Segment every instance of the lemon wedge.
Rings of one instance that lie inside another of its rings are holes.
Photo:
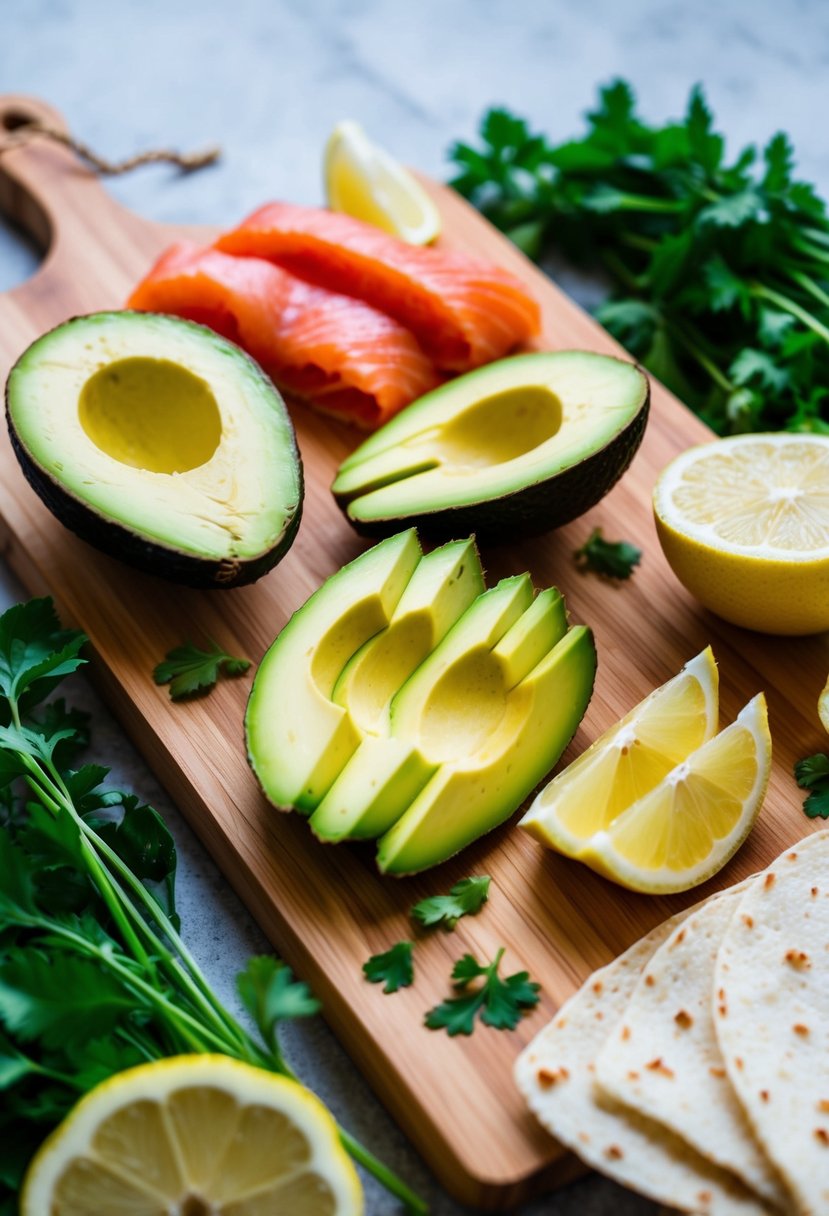
[[[648,792],[637,798],[607,823],[582,840],[577,850],[563,850],[612,880],[633,890],[651,894],[679,892],[700,884],[722,868],[746,838],[755,821],[765,795],[771,764],[771,746],[765,698],[760,693],[741,711],[734,723],[695,749]],[[567,785],[569,768],[551,782]],[[547,822],[547,838],[551,842],[557,837]],[[555,818],[555,804],[548,810],[548,818]]]
[[[678,674],[655,690],[548,784],[522,819],[520,825],[545,844],[576,858],[596,834],[605,830],[632,803],[650,792],[687,756],[716,733],[718,722],[718,671],[710,646],[686,664]]]
[[[343,121],[336,126],[328,140],[324,155],[324,176],[326,196],[329,207],[374,225],[414,245],[425,245],[436,239],[442,229],[440,215],[433,201],[412,174],[383,149],[370,140],[360,125],[353,121]]]
[[[321,1102],[298,1084],[223,1056],[193,1055],[159,1061],[128,1070],[99,1085],[80,1101],[32,1160],[24,1185],[20,1216],[262,1216],[280,1211],[296,1216],[359,1216],[363,1211],[361,1187],[353,1166],[340,1144],[335,1123]]]
[[[829,629],[829,436],[776,433],[735,436],[699,446],[682,453],[662,471],[653,494],[658,536],[667,560],[682,584],[705,606],[732,623],[763,632],[783,634],[807,634]]]

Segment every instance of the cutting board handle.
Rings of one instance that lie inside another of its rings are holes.
[[[37,279],[50,278],[60,270],[53,265],[62,261],[64,249],[71,253],[76,266],[88,246],[92,253],[96,232],[99,240],[101,216],[125,211],[108,194],[92,171],[87,168],[71,149],[46,138],[35,135],[28,141],[17,143],[21,132],[33,122],[68,134],[68,127],[61,114],[40,99],[12,94],[0,96],[0,212],[28,233],[47,256]],[[97,218],[94,228],[89,221],[93,214]]]

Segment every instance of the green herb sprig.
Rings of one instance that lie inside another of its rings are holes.
[[[642,559],[642,551],[631,543],[626,541],[611,542],[604,539],[601,528],[597,527],[593,531],[584,545],[574,552],[574,557],[577,567],[584,572],[591,572],[618,580],[628,580]]]
[[[362,967],[366,979],[373,983],[384,983],[384,993],[392,994],[403,988],[411,986],[414,978],[413,957],[413,942],[404,940],[393,945],[388,951],[371,956]]]
[[[492,109],[483,117],[479,146],[456,142],[449,153],[458,171],[451,183],[533,259],[554,246],[575,262],[600,262],[617,295],[598,309],[597,318],[658,378],[720,434],[769,430],[829,433],[829,221],[825,205],[812,186],[795,178],[793,147],[784,132],[772,136],[760,155],[752,145],[730,159],[700,86],[693,89],[683,118],[652,127],[638,115],[631,86],[618,79],[600,90],[598,106],[587,117],[586,135],[557,145],[505,109]]]
[[[175,905],[176,850],[161,816],[130,794],[105,788],[107,769],[92,764],[70,767],[88,738],[87,719],[58,699],[43,704],[63,679],[83,666],[84,634],[61,629],[50,599],[15,606],[0,617],[0,1092],[0,1212],[15,1211],[14,1197],[31,1154],[82,1093],[112,1074],[137,1063],[185,1052],[218,1052],[292,1078],[277,1035],[282,1021],[315,1013],[319,1004],[278,958],[252,958],[238,979],[239,993],[259,1032],[252,1035],[221,1003],[183,941]],[[400,1179],[341,1128],[341,1140],[349,1152],[413,1213],[426,1212],[423,1204]]]
[[[454,986],[460,994],[441,1003],[426,1015],[425,1024],[429,1029],[445,1029],[450,1036],[471,1035],[474,1031],[476,1016],[485,1024],[497,1029],[515,1029],[525,1011],[534,1007],[539,1001],[540,984],[530,980],[527,971],[515,973],[505,978],[499,976],[500,963],[505,950],[501,947],[491,963],[480,964],[471,954],[465,954],[454,966],[452,976]],[[470,990],[469,985],[480,978],[483,982]]]
[[[795,778],[799,787],[810,791],[804,802],[803,808],[807,817],[829,819],[829,758],[826,754],[818,753],[797,762],[794,767]]]
[[[206,692],[213,688],[222,674],[228,677],[237,677],[247,672],[251,665],[249,660],[235,657],[222,650],[216,643],[210,641],[208,649],[202,649],[189,641],[170,650],[154,670],[153,677],[156,684],[169,684],[170,697],[174,701],[189,698]]]
[[[447,931],[453,930],[461,917],[476,914],[487,900],[491,881],[489,875],[478,875],[462,879],[451,887],[448,895],[428,897],[413,905],[410,912],[412,918],[426,928],[442,924]]]

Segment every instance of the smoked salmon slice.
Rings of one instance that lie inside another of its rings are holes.
[[[422,347],[442,370],[462,372],[499,358],[538,332],[541,310],[519,281],[502,269],[454,252],[412,246],[352,217],[318,208],[276,202],[263,207],[218,240],[215,247],[230,254],[265,258],[313,284],[359,299],[394,318],[414,334]]]
[[[243,347],[285,392],[366,428],[376,428],[404,406],[438,385],[441,378],[410,332],[393,319],[357,300],[307,283],[263,259],[239,257],[181,242],[165,252],[130,296],[128,308],[167,313],[204,324]]]

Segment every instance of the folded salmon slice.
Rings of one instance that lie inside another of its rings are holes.
[[[215,247],[232,254],[265,258],[314,284],[360,299],[392,317],[410,330],[441,369],[464,372],[500,357],[539,332],[540,309],[518,280],[502,269],[457,253],[411,246],[359,220],[323,209],[274,202],[259,209],[239,226],[219,239]]]
[[[241,346],[256,359],[285,392],[364,427],[372,429],[439,383],[441,378],[410,332],[391,318],[358,300],[310,284],[263,259],[239,257],[181,242],[164,253],[129,298],[128,308],[172,314],[204,324]]]

